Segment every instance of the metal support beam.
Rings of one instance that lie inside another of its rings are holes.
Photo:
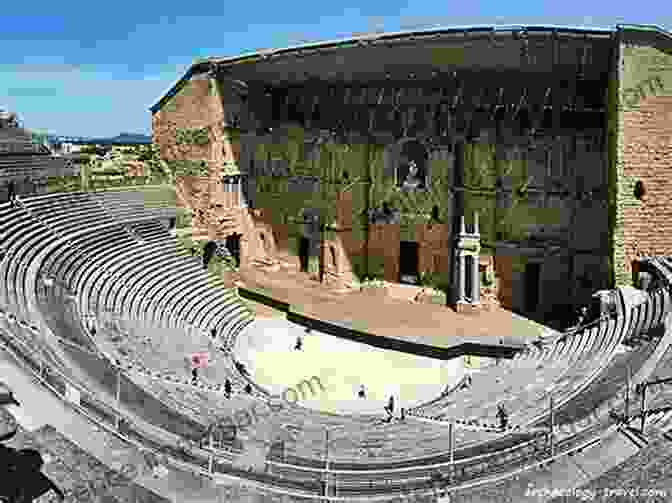
[[[325,471],[324,478],[325,476],[324,483],[324,495],[326,498],[329,494],[329,458],[328,454],[329,446],[329,431],[327,428],[325,431]]]
[[[625,406],[625,414],[626,422],[629,418],[629,400],[630,388],[631,384],[630,381],[631,377],[630,372],[630,367],[631,366],[627,365],[626,370],[626,383]]]
[[[454,475],[454,423],[452,420],[449,424],[449,461],[450,465],[449,470],[449,483],[452,484]]]
[[[554,405],[553,398],[551,395],[549,402],[549,434],[550,452],[550,456],[553,457],[555,453],[554,432]]]
[[[209,455],[208,468],[209,474],[213,475],[214,459],[213,433],[211,429],[209,436],[209,448],[210,450]]]
[[[121,384],[121,373],[120,369],[117,369],[116,395],[116,400],[117,410],[120,410],[120,406]],[[120,428],[120,423],[121,417],[119,413],[116,416],[115,427],[118,432]]]
[[[646,385],[642,387],[641,402],[641,422],[640,429],[642,434],[644,433],[645,425],[646,403],[646,391],[647,387]]]

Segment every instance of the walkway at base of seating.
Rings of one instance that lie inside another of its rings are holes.
[[[124,446],[114,435],[102,430],[84,417],[67,406],[63,401],[40,385],[33,382],[30,376],[13,361],[9,355],[0,351],[0,373],[3,377],[3,381],[10,386],[21,407],[12,411],[20,425],[28,431],[33,431],[48,423],[63,435],[106,465],[111,467],[120,463],[135,463],[137,458],[133,448]],[[134,482],[174,502],[187,503],[209,503],[216,502],[221,490],[213,486],[211,482],[190,473],[169,468],[169,475],[157,479],[150,473],[140,475]],[[110,449],[108,445],[118,445],[121,449]]]

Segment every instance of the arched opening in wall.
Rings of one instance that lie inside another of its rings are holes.
[[[240,266],[240,239],[242,235],[235,233],[226,237],[225,245],[227,249],[234,259],[236,264],[236,268]]]
[[[439,209],[438,205],[434,205],[432,208],[431,213],[431,221],[435,223],[438,223],[440,219],[439,210]]]
[[[271,255],[271,246],[270,242],[266,239],[266,234],[265,236],[264,232],[260,232],[259,235],[263,251],[266,255]]]
[[[217,247],[216,243],[213,241],[209,241],[205,246],[203,250],[203,265],[206,269],[213,256],[215,255]]]
[[[309,263],[310,241],[307,237],[301,236],[299,239],[299,248],[298,252],[299,256],[300,270],[302,272],[308,272]]]
[[[331,267],[337,271],[338,270],[337,255],[335,247],[332,245],[330,245],[331,265]]]
[[[636,259],[631,261],[631,267],[632,283],[633,287],[637,288],[639,284],[640,268],[640,261]]]
[[[465,260],[465,276],[464,280],[465,290],[465,296],[468,301],[473,301],[474,286],[478,286],[473,284],[473,277],[474,257],[470,255],[466,255],[464,258]]]
[[[13,197],[16,193],[16,188],[14,180],[10,180],[5,183],[5,191],[6,197],[3,197],[3,202],[9,202]]]
[[[532,123],[530,115],[530,111],[526,108],[521,108],[516,116],[515,121],[515,130],[518,136],[527,136],[531,131],[532,127]]]
[[[419,242],[404,241],[400,241],[399,270],[399,279],[400,283],[417,284],[419,273]]]
[[[524,278],[524,309],[529,314],[534,313],[537,309],[539,304],[541,272],[541,263],[532,262],[525,265]]]

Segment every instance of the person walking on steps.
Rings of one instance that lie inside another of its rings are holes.
[[[192,371],[192,385],[196,385],[198,381],[198,370],[197,368],[193,368]]]
[[[244,376],[248,376],[249,375],[247,370],[245,366],[242,362],[236,361],[234,361],[234,364],[236,368],[240,373],[240,374]]]
[[[498,407],[497,416],[500,422],[500,427],[503,431],[507,428],[508,422],[508,415],[502,403]]]
[[[392,421],[393,417],[394,405],[394,400],[393,396],[390,396],[388,403],[384,408],[388,415],[387,421],[388,423]]]
[[[363,384],[359,386],[361,387],[360,388],[358,393],[358,397],[364,399],[366,398],[366,392],[365,387]]]
[[[298,335],[296,342],[294,349],[294,350],[301,351],[302,351],[302,343],[303,345],[302,338],[299,336]]]
[[[15,196],[16,198],[15,190],[15,182],[11,179],[8,183],[8,199],[12,207],[16,206],[15,205]]]
[[[224,387],[224,391],[227,398],[231,398],[232,388],[231,382],[229,378],[226,378],[225,380]]]

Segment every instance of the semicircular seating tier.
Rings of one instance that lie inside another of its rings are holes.
[[[180,253],[181,249],[159,221],[174,214],[174,209],[148,209],[136,193],[54,194],[23,199],[16,209],[0,204],[0,230],[4,251],[1,264],[2,340],[23,365],[64,397],[68,386],[76,386],[82,393],[78,410],[131,442],[167,452],[170,463],[216,479],[219,474],[246,479],[250,485],[293,496],[326,498],[322,481],[328,476],[328,497],[375,500],[406,492],[429,493],[439,485],[457,495],[525,473],[529,477],[550,458],[560,459],[616,434],[618,427],[608,412],[622,404],[611,401],[607,410],[604,403],[619,392],[626,365],[637,379],[647,378],[666,354],[670,336],[663,323],[670,312],[670,261],[651,258],[664,286],[649,292],[616,289],[616,312],[538,348],[532,346],[516,357],[474,375],[470,387],[452,392],[412,411],[405,421],[383,426],[375,417],[335,416],[290,406],[268,420],[278,425],[290,425],[296,433],[293,447],[282,455],[268,454],[260,471],[243,470],[239,462],[247,453],[235,445],[200,445],[210,417],[231,411],[233,400],[222,406],[221,383],[191,386],[183,381],[128,362],[107,361],[86,329],[85,316],[108,310],[161,327],[216,329],[221,347],[228,348],[252,318],[242,304],[215,279],[209,277],[199,261]],[[55,278],[77,307],[57,318],[39,309],[49,303],[64,302],[63,292],[44,286],[43,278]],[[502,431],[493,423],[497,404],[505,402],[512,426]],[[236,397],[236,407],[262,406],[270,398],[263,393]],[[545,440],[550,418],[548,404],[553,396],[555,425],[559,427],[552,447]],[[324,457],[324,429],[333,431],[328,464]],[[125,390],[118,402],[114,399],[117,375]],[[255,424],[248,435],[269,441]],[[454,431],[454,449],[449,453],[450,431]],[[575,425],[590,414],[594,421]]]

